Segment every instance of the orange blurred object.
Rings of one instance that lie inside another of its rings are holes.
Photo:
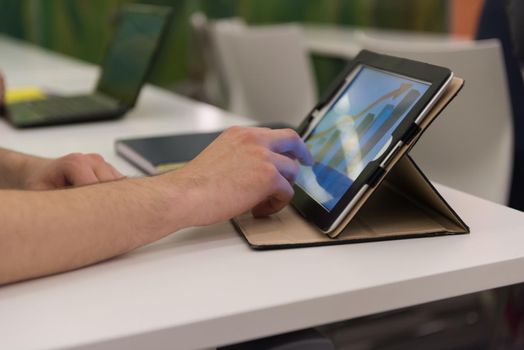
[[[450,33],[455,36],[464,38],[473,39],[475,35],[476,30],[480,14],[484,0],[450,0],[449,3]]]

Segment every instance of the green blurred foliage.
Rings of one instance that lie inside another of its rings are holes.
[[[175,11],[175,17],[150,80],[157,84],[169,87],[187,77],[188,62],[191,58],[188,53],[188,41],[190,37],[188,18],[195,11],[202,11],[212,18],[219,18],[237,16],[244,18],[249,24],[265,24],[283,22],[317,23],[339,25],[365,26],[437,32],[446,30],[446,0],[246,0],[148,0],[144,1],[122,0],[0,0],[0,31],[54,50],[95,63],[100,62],[111,31],[112,20],[122,4],[133,2],[151,3],[172,6]],[[314,63],[321,92],[326,83],[343,67],[343,61],[324,58],[315,58]]]

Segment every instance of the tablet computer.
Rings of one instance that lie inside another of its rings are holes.
[[[350,64],[336,85],[308,116],[300,129],[301,135],[313,155],[314,165],[307,167],[302,165],[294,185],[295,193],[291,204],[308,220],[313,223],[322,231],[328,234],[336,228],[365,195],[367,191],[372,191],[385,174],[390,162],[402,148],[416,138],[421,131],[419,124],[439,99],[453,78],[453,73],[447,68],[366,51],[362,51]]]

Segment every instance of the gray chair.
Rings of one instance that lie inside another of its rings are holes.
[[[229,109],[235,113],[252,118],[264,123],[283,122],[296,127],[316,103],[316,91],[313,73],[308,54],[304,44],[302,30],[296,25],[285,25],[235,28],[218,23],[213,29],[213,36],[216,44],[229,93]]]
[[[229,98],[229,92],[230,88],[226,83],[223,60],[227,60],[227,52],[223,51],[225,45],[220,42],[221,38],[217,36],[216,32],[235,30],[245,27],[245,22],[241,19],[236,17],[217,20],[209,20],[205,14],[201,12],[195,12],[190,17],[190,24],[192,32],[192,39],[193,53],[196,57],[191,60],[201,60],[204,72],[202,77],[203,91],[206,102],[225,108],[228,108]]]
[[[513,127],[511,109],[507,87],[502,52],[499,42],[495,40],[456,42],[411,42],[388,40],[362,35],[359,39],[362,47],[375,51],[404,57],[448,67],[458,76],[465,79],[465,87],[423,136],[411,153],[423,170],[432,180],[495,202],[507,205],[510,188],[513,158]]]

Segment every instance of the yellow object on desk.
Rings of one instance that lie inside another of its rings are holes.
[[[46,98],[46,94],[42,89],[35,87],[23,87],[19,88],[11,88],[7,90],[5,100],[7,104],[19,102],[37,100],[41,100]]]
[[[178,162],[174,163],[170,163],[162,164],[155,167],[157,174],[161,174],[162,173],[174,170],[177,170],[181,168],[187,164],[187,162]]]

